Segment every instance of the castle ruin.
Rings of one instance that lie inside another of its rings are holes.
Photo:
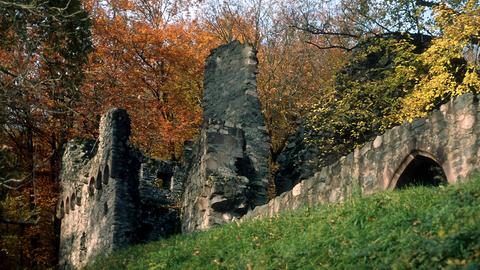
[[[148,158],[129,143],[130,121],[127,112],[121,109],[112,109],[101,118],[99,137],[96,141],[86,140],[73,140],[66,145],[62,161],[61,188],[57,217],[61,219],[60,252],[60,269],[80,268],[96,257],[129,245],[153,241],[169,235],[207,229],[237,219],[271,216],[281,211],[320,203],[341,201],[357,190],[365,195],[407,184],[408,178],[419,172],[428,174],[425,168],[434,167],[442,171],[446,182],[454,183],[467,177],[480,168],[480,107],[476,96],[468,94],[451,101],[428,116],[389,130],[331,165],[316,169],[313,174],[268,202],[267,193],[269,174],[270,140],[261,111],[256,88],[257,60],[255,50],[250,46],[234,42],[213,50],[206,63],[204,87],[204,121],[200,134],[195,142],[186,144],[182,161],[178,163]]]
[[[98,141],[83,140],[73,140],[66,145],[62,162],[61,191],[57,214],[61,221],[60,250],[60,267],[66,269],[82,267],[95,257],[132,244],[151,241],[176,233],[207,229],[214,225],[225,223],[241,217],[256,206],[267,203],[268,165],[270,150],[270,139],[266,129],[256,90],[257,59],[255,50],[250,46],[234,42],[213,50],[206,63],[204,89],[204,123],[198,139],[193,144],[185,146],[183,161],[178,164],[168,161],[155,160],[146,157],[129,143],[130,121],[127,112],[122,109],[112,109],[101,118]]]

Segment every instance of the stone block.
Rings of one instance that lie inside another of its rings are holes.
[[[130,121],[125,110],[113,109],[102,117],[100,124],[99,142],[74,140],[68,143],[62,158],[62,168],[60,178],[59,216],[61,220],[59,258],[59,268],[65,269],[78,268],[83,266],[99,254],[105,254],[117,249],[133,244],[153,240],[178,232],[179,224],[178,211],[168,206],[171,202],[168,192],[154,187],[157,174],[156,168],[164,173],[171,173],[171,168],[160,161],[152,161],[140,165],[147,159],[128,144],[128,138],[130,134]]]

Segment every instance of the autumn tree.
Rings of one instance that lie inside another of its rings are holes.
[[[5,195],[0,215],[2,257],[6,259],[23,257],[21,267],[45,267],[54,265],[56,256],[53,220],[55,200],[55,185],[58,173],[62,145],[72,136],[74,126],[72,125],[79,99],[78,88],[83,78],[82,67],[91,48],[88,17],[79,1],[0,1],[0,99],[0,132],[2,152],[0,179],[0,188]],[[29,245],[23,245],[20,253],[14,251],[18,245],[25,242]],[[1,261],[7,263],[9,259]]]
[[[432,4],[435,20],[430,29],[439,35],[435,37],[420,34],[398,33],[385,33],[381,35],[368,38],[366,43],[359,40],[348,63],[336,77],[336,83],[331,92],[309,112],[307,119],[308,129],[306,140],[313,145],[322,149],[324,155],[341,155],[352,151],[355,146],[360,145],[386,129],[417,117],[424,117],[428,111],[437,108],[451,98],[467,92],[477,92],[479,87],[478,68],[474,61],[467,62],[466,55],[468,48],[478,48],[479,7],[477,1],[467,1],[464,5]]]
[[[228,43],[235,40],[238,40],[243,43],[248,43],[252,45],[257,49],[261,47],[261,42],[264,40],[272,14],[276,12],[278,1],[266,0],[228,1],[212,0],[202,1],[202,3],[199,7],[198,16],[201,18],[202,26],[214,36],[218,40],[223,43]]]
[[[307,130],[305,139],[309,145],[314,145],[320,149],[320,155],[326,158],[333,157],[334,159],[351,151],[357,146],[362,144],[396,124],[396,118],[398,111],[402,108],[401,99],[411,93],[417,82],[416,75],[421,75],[418,56],[428,45],[423,36],[398,35],[385,38],[372,38],[365,40],[363,44],[353,51],[348,63],[335,74],[335,83],[319,102],[311,108],[306,118],[306,124]]]
[[[96,46],[95,52],[90,56],[87,71],[87,81],[82,90],[85,96],[86,117],[82,120],[85,127],[90,125],[89,119],[98,119],[99,112],[103,112],[112,107],[122,107],[127,109],[132,119],[132,141],[146,153],[158,157],[178,158],[184,141],[194,137],[201,122],[201,96],[203,84],[203,74],[204,60],[212,47],[216,44],[207,32],[203,31],[195,21],[188,18],[186,1],[110,1],[106,3],[91,2],[90,7],[94,22],[93,31],[93,39]],[[95,130],[97,120],[89,130]]]
[[[319,49],[339,48],[350,51],[358,46],[364,38],[382,37],[400,33],[430,35],[434,35],[434,27],[435,23],[431,15],[433,8],[441,3],[435,0],[431,1],[404,0],[396,1],[388,0],[384,1],[372,0],[352,0],[330,1],[302,0],[297,3],[295,8],[291,11],[290,15],[295,23],[295,27],[313,35],[319,35],[324,37],[323,43],[319,44],[315,44]],[[451,0],[455,5],[459,1]]]
[[[258,84],[257,84],[259,95],[267,125],[271,134],[274,154],[278,153],[283,147],[288,136],[295,131],[306,108],[315,103],[322,94],[322,89],[332,84],[334,71],[342,64],[345,58],[345,53],[339,50],[318,50],[313,44],[321,43],[324,37],[308,35],[303,31],[294,27],[295,23],[292,19],[291,12],[297,5],[291,1],[254,0],[237,2],[205,0],[201,15],[203,25],[215,37],[222,42],[228,42],[235,39],[252,44],[258,52],[259,64]]]
[[[439,5],[435,10],[435,15],[437,31],[442,34],[433,40],[432,45],[419,59],[423,69],[427,71],[426,75],[418,79],[418,83],[415,87],[413,93],[402,100],[402,109],[398,114],[397,123],[406,120],[410,121],[416,117],[422,117],[430,110],[437,108],[451,98],[469,92],[478,93],[480,86],[478,58],[474,52],[480,47],[480,8],[478,0],[469,0],[462,6],[450,6],[446,4]]]

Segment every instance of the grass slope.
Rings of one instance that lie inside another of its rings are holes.
[[[395,192],[385,192],[362,198],[353,198],[341,204],[324,205],[283,214],[275,218],[226,225],[204,232],[178,236],[145,245],[135,246],[103,258],[99,258],[86,268],[94,269],[294,269],[480,269],[480,177],[477,176],[467,183],[435,188],[418,187]]]

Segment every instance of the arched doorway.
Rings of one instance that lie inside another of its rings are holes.
[[[396,189],[400,189],[412,186],[438,186],[444,184],[448,184],[447,178],[444,171],[441,166],[441,165],[431,158],[426,156],[417,154],[413,156],[413,157],[403,171],[396,182],[395,187]]]

